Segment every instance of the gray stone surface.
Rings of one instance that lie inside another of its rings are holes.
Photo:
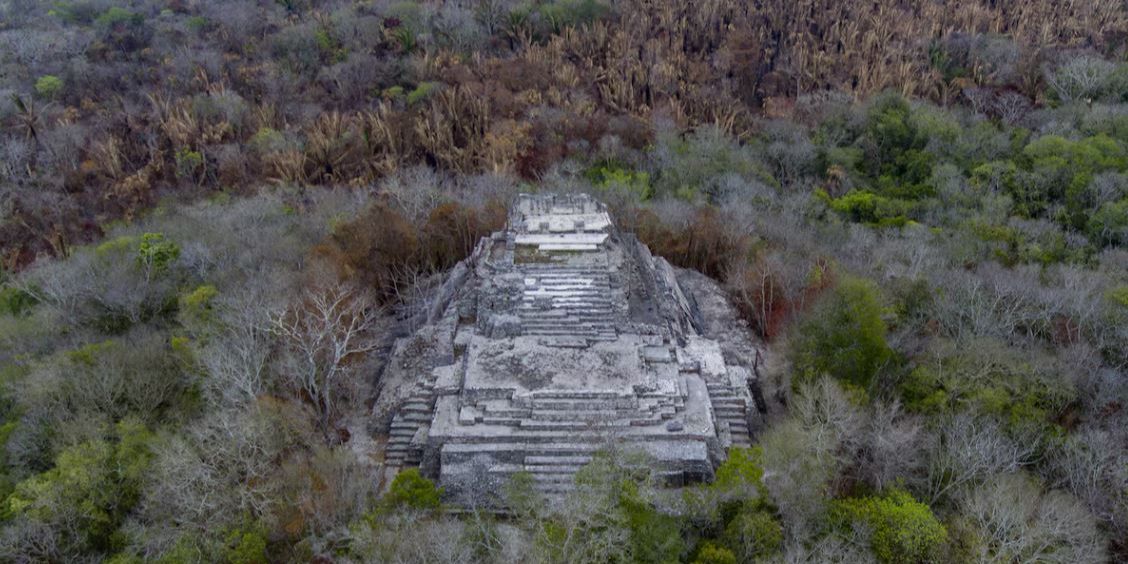
[[[756,413],[749,390],[752,372],[738,360],[748,356],[702,334],[710,324],[699,309],[695,294],[679,284],[679,272],[652,254],[632,236],[617,232],[603,205],[585,196],[521,196],[511,211],[507,230],[482,240],[472,256],[455,270],[426,326],[397,344],[384,376],[385,388],[373,414],[377,421],[389,421],[385,460],[391,469],[415,466],[444,485],[455,503],[482,504],[515,472],[529,472],[544,493],[564,492],[573,487],[572,477],[598,450],[613,445],[645,451],[672,486],[709,478],[729,446],[749,446]]]

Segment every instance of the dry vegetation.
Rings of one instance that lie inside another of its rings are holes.
[[[801,562],[1107,562],[1128,559],[1128,130],[1128,11],[1121,0],[930,0],[600,1],[67,0],[0,0],[0,539],[0,562]],[[587,191],[609,203],[618,223],[671,262],[715,277],[767,347],[772,370],[762,374],[771,422],[752,451],[734,451],[713,484],[672,491],[655,488],[643,462],[611,450],[583,470],[581,492],[551,511],[520,478],[505,488],[511,517],[445,512],[433,483],[407,472],[386,492],[377,492],[367,409],[380,393],[380,365],[391,340],[412,329],[448,270],[505,221],[505,205],[519,191]]]
[[[421,4],[317,2],[131,2],[114,12],[98,0],[63,1],[50,10],[38,2],[8,0],[0,42],[7,46],[0,118],[5,119],[5,217],[1,230],[6,269],[18,268],[42,253],[65,254],[69,246],[97,235],[107,221],[132,217],[164,197],[191,198],[210,191],[242,192],[265,183],[366,185],[414,162],[462,173],[487,171],[539,178],[553,163],[590,152],[609,136],[636,150],[652,141],[651,119],[663,115],[684,128],[708,123],[741,137],[753,133],[757,114],[790,115],[797,95],[834,88],[860,97],[890,89],[948,104],[970,90],[998,106],[1032,107],[1043,103],[1042,67],[1064,48],[1113,53],[1123,48],[1128,26],[1122,4],[1116,0],[989,2],[740,2],[720,0],[697,4],[622,1],[612,10],[594,1],[520,5],[499,0]]]

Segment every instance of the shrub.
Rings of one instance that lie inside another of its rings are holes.
[[[228,533],[224,550],[225,561],[231,564],[264,564],[268,563],[266,532],[260,527],[253,526],[245,528],[237,528]]]
[[[617,198],[624,198],[630,201],[637,202],[649,200],[653,195],[653,189],[650,182],[650,176],[647,172],[636,171],[612,165],[600,165],[589,169],[586,173],[587,178],[592,182],[595,187],[607,193],[606,196],[611,196]]]
[[[1087,231],[1095,243],[1105,246],[1121,245],[1128,244],[1128,198],[1113,202],[1108,202],[1104,204],[1088,219]]]
[[[1071,59],[1051,70],[1046,73],[1046,78],[1059,100],[1066,102],[1098,99],[1105,91],[1110,79],[1116,68],[1115,64],[1093,56],[1083,55]]]
[[[914,123],[912,109],[907,100],[896,94],[882,94],[874,99],[868,113],[866,126],[859,141],[866,151],[868,157],[865,161],[868,173],[873,177],[887,176],[910,183],[923,182],[930,171],[920,170],[915,162],[927,141],[927,135],[919,131]]]
[[[160,332],[152,332],[144,335],[89,344],[63,353],[44,369],[48,372],[39,378],[41,386],[29,391],[24,408],[50,410],[57,419],[86,418],[117,420],[131,415],[153,423],[172,411],[189,407],[190,380],[184,369],[182,358],[170,349],[169,343]]]
[[[140,239],[137,250],[136,261],[146,273],[146,277],[166,272],[170,266],[180,256],[180,247],[175,243],[166,239],[164,233],[144,233]]]
[[[130,52],[138,50],[144,47],[148,44],[153,31],[147,27],[143,16],[120,7],[114,5],[97,17],[94,21],[95,26],[99,29],[103,40],[124,52]]]
[[[610,7],[603,3],[596,0],[558,0],[542,4],[539,8],[539,15],[543,18],[551,33],[557,33],[566,27],[576,27],[590,23],[604,16],[610,11]]]
[[[130,23],[134,23],[140,21],[142,17],[123,8],[115,6],[110,8],[97,17],[94,22],[97,25],[103,27],[110,27]]]
[[[741,562],[748,562],[760,558],[768,557],[779,552],[783,545],[784,536],[782,527],[778,519],[768,511],[762,508],[756,508],[746,504],[744,508],[731,520],[725,528],[722,538],[726,547],[739,556]]]
[[[947,540],[947,530],[938,520],[928,505],[917,501],[908,493],[902,490],[894,490],[881,497],[849,498],[834,502],[831,511],[832,520],[841,526],[862,525],[870,535],[871,546],[875,554],[882,562],[911,564],[933,560]]]
[[[877,288],[871,281],[843,275],[833,290],[820,299],[796,327],[791,353],[794,367],[793,386],[812,380],[823,374],[829,374],[849,385],[865,390],[870,389],[876,375],[892,360],[893,354],[886,341],[886,327],[882,317],[882,309]]]
[[[439,83],[435,82],[422,82],[409,92],[406,97],[408,104],[415,105],[431,97],[440,87]]]
[[[59,77],[52,75],[43,75],[35,82],[35,89],[37,94],[44,98],[50,99],[54,99],[61,93],[63,86],[63,81]]]
[[[830,208],[851,221],[878,227],[897,227],[904,226],[908,221],[907,214],[909,210],[908,204],[899,200],[878,195],[872,192],[863,190],[852,190],[846,194],[836,199],[830,199],[823,191],[818,195],[826,201]]]
[[[176,166],[175,171],[176,177],[182,179],[194,179],[204,164],[204,157],[200,152],[191,150],[186,148],[181,148],[175,152],[174,157]]]
[[[964,342],[939,340],[932,344],[920,363],[897,387],[909,410],[932,414],[948,414],[970,409],[998,417],[1013,429],[1044,428],[1075,398],[1076,393],[1056,369],[1053,359],[1036,351],[1022,349],[994,339],[980,337]]]
[[[195,328],[206,326],[214,319],[213,303],[219,291],[212,285],[202,285],[189,292],[182,295],[179,300],[178,315],[184,325]]]
[[[25,314],[38,303],[35,297],[22,289],[10,286],[0,287],[0,314],[4,314],[16,316]]]
[[[698,551],[696,558],[693,561],[694,564],[736,564],[738,561],[735,554],[731,550],[714,544],[710,542],[705,542]]]
[[[715,480],[712,485],[714,489],[725,491],[738,491],[753,496],[757,495],[766,497],[767,493],[762,482],[764,471],[762,465],[762,449],[758,447],[748,448],[735,447],[728,450],[728,458],[717,468]]]
[[[398,473],[395,477],[385,498],[385,502],[393,507],[407,507],[415,509],[430,510],[439,508],[443,488],[436,488],[433,482],[422,476],[417,468],[409,468]]]
[[[58,525],[56,541],[86,551],[103,551],[114,547],[114,532],[139,498],[141,484],[152,458],[151,447],[155,436],[137,420],[125,420],[118,423],[107,440],[90,440],[64,449],[57,455],[55,468],[22,481],[7,500],[7,509],[12,515],[51,525]]]
[[[635,562],[656,564],[677,561],[685,548],[678,519],[661,511],[640,495],[638,485],[631,483],[626,483],[620,492],[619,503],[620,510],[624,513],[626,523],[630,532],[631,552]]]
[[[658,167],[652,178],[654,196],[659,198],[672,196],[691,201],[716,192],[716,184],[724,175],[735,174],[773,186],[778,186],[778,182],[769,175],[750,149],[739,144],[716,128],[705,127],[683,137],[665,134],[660,137],[656,146],[649,156]]]
[[[252,150],[261,155],[283,151],[289,149],[294,149],[296,144],[289,141],[284,133],[268,127],[262,127],[249,139],[249,144]]]

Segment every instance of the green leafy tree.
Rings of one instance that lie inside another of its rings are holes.
[[[8,286],[0,287],[0,314],[19,316],[29,312],[38,302],[35,296],[24,290],[16,287]]]
[[[1117,201],[1105,203],[1088,219],[1087,232],[1094,242],[1104,246],[1123,245],[1128,244],[1128,198]]]
[[[147,281],[156,275],[166,272],[170,265],[180,256],[180,246],[167,239],[163,233],[144,233],[138,243],[136,261],[143,271]]]
[[[237,528],[228,533],[224,550],[224,559],[230,564],[264,564],[268,563],[266,531],[260,526],[252,526]]]
[[[871,548],[881,562],[910,564],[934,560],[947,540],[947,530],[936,517],[929,506],[916,500],[908,493],[902,490],[893,490],[880,497],[848,498],[834,502],[831,509],[832,520],[842,527],[864,526],[870,536]]]
[[[1058,370],[1052,357],[1040,351],[1019,348],[994,339],[978,338],[964,342],[938,340],[929,347],[919,364],[898,385],[898,391],[910,410],[930,414],[949,414],[970,410],[995,416],[1011,430],[1039,429],[1048,432],[1058,414],[1076,398],[1076,392]]]
[[[738,561],[736,555],[730,550],[724,547],[714,544],[706,541],[698,551],[696,558],[693,561],[694,564],[736,564]]]
[[[742,561],[750,561],[757,558],[763,558],[779,553],[783,545],[784,536],[782,526],[777,518],[765,508],[747,504],[732,519],[725,528],[722,538],[724,545],[735,554],[740,556]]]
[[[722,549],[717,554],[731,554],[739,561],[744,562],[778,553],[782,546],[783,530],[774,508],[769,501],[768,492],[762,481],[764,474],[762,462],[763,453],[760,447],[738,448],[729,449],[728,457],[717,469],[713,483],[687,490],[684,495],[688,510],[688,516],[696,529],[719,537],[707,541],[698,551],[698,560],[707,552],[706,546]]]
[[[127,419],[117,424],[108,438],[87,441],[64,449],[57,455],[54,468],[21,481],[6,501],[8,515],[51,525],[57,525],[57,541],[87,551],[103,552],[117,548],[121,541],[115,533],[129,511],[138,501],[143,478],[152,458],[153,434],[139,420]]]
[[[1085,200],[1086,190],[1094,175],[1102,171],[1123,170],[1128,164],[1128,151],[1115,140],[1103,134],[1072,141],[1056,135],[1043,136],[1029,143],[1022,151],[1022,157],[1027,170],[1034,174],[1034,178],[1014,186],[1018,191],[1013,194],[1017,202],[1023,204],[1018,211],[1035,216],[1055,201],[1062,201],[1066,206],[1065,224],[1078,229],[1084,229],[1086,220],[1084,210],[1088,204]]]
[[[862,390],[868,390],[874,382],[876,376],[894,357],[886,341],[886,327],[882,317],[882,309],[877,288],[871,281],[844,275],[832,290],[820,300],[798,325],[792,342],[791,353],[794,369],[793,386],[813,380],[822,374],[829,374],[844,383]]]

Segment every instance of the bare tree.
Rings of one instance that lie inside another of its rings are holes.
[[[764,455],[764,483],[781,513],[790,544],[799,543],[810,538],[818,529],[817,524],[826,514],[826,503],[830,499],[834,480],[849,461],[865,422],[864,415],[847,397],[844,391],[828,376],[806,385],[793,400],[793,418],[770,429],[761,439]]]
[[[920,447],[921,429],[919,422],[905,415],[898,403],[889,404],[881,403],[875,406],[861,434],[855,459],[857,476],[879,491],[898,480],[910,477],[916,474],[922,469],[924,462]]]
[[[781,252],[769,252],[761,256],[754,264],[739,260],[725,276],[729,290],[740,306],[751,319],[755,328],[761,337],[768,338],[772,337],[789,309],[802,307],[799,303],[810,267],[805,260],[785,257]]]
[[[1029,99],[1024,95],[1015,91],[1007,91],[996,96],[992,103],[992,108],[1001,121],[1006,124],[1013,126],[1018,124],[1032,111],[1033,107]]]
[[[267,390],[270,384],[268,365],[277,340],[270,310],[277,301],[267,293],[280,290],[275,287],[249,284],[240,288],[234,288],[219,295],[214,306],[218,325],[213,334],[207,336],[197,352],[197,358],[209,375],[204,384],[212,399],[219,405],[241,405],[251,401]]]
[[[1056,92],[1062,101],[1091,101],[1098,97],[1116,67],[1114,63],[1107,61],[1095,56],[1083,55],[1069,60],[1053,69],[1047,69],[1045,73],[1046,81]]]
[[[960,414],[940,424],[928,448],[928,481],[926,488],[930,505],[941,499],[967,489],[992,476],[1002,473],[1015,472],[1033,456],[1036,446],[1034,441],[1019,442],[1008,437],[997,423],[990,419]]]
[[[287,351],[284,375],[299,393],[312,404],[317,414],[319,425],[327,440],[331,440],[331,426],[338,412],[341,393],[351,384],[350,379],[362,357],[378,347],[377,330],[382,318],[382,310],[376,306],[370,295],[353,285],[340,282],[330,282],[309,287],[301,292],[296,302],[285,310],[272,316],[272,324],[275,332],[282,338]]]
[[[1055,449],[1051,459],[1057,478],[1056,484],[1069,490],[1075,495],[1112,531],[1120,538],[1128,538],[1128,456],[1122,447],[1126,437],[1122,426],[1114,432],[1097,429],[1085,429],[1068,438],[1060,449]]]
[[[980,562],[1061,563],[1099,563],[1108,561],[1104,540],[1097,529],[1095,519],[1076,498],[1059,490],[1044,492],[1034,479],[1023,473],[1011,473],[997,476],[966,497],[962,504],[963,513],[978,527],[984,541],[976,560]]]

